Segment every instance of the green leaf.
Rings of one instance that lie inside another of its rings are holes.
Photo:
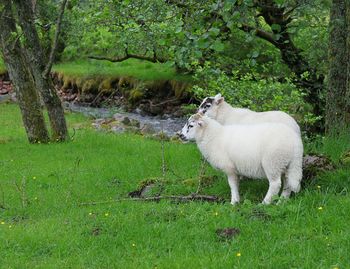
[[[206,38],[202,38],[198,40],[197,44],[198,48],[199,48],[203,49],[208,48],[209,44],[208,40]]]
[[[166,44],[166,40],[162,39],[159,39],[158,42],[159,45],[164,46]]]
[[[259,52],[258,51],[254,51],[252,54],[252,58],[257,58],[259,56]]]
[[[220,33],[220,29],[213,27],[209,30],[210,35],[215,37]]]
[[[281,26],[278,24],[272,24],[271,27],[272,30],[275,31],[280,32],[281,30]]]
[[[225,46],[221,41],[218,40],[217,39],[211,47],[213,49],[218,52],[222,52],[224,50]]]

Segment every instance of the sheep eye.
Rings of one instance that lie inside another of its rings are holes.
[[[206,106],[205,104],[205,108],[210,108],[211,106],[211,104],[207,104]]]
[[[189,129],[193,127],[193,125],[188,125],[188,129]]]

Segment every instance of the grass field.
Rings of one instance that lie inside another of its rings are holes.
[[[81,206],[81,202],[96,201],[106,201],[127,196],[128,192],[133,191],[145,179],[161,177],[161,146],[159,142],[132,135],[119,135],[97,132],[89,128],[88,119],[76,114],[67,114],[70,129],[77,128],[73,142],[43,145],[31,145],[27,143],[17,106],[9,104],[0,104],[0,268],[226,268],[282,268],[350,268],[350,200],[348,191],[350,184],[350,166],[341,166],[335,171],[321,175],[315,182],[306,185],[298,195],[287,202],[279,205],[263,206],[259,205],[267,189],[266,181],[243,181],[241,185],[242,204],[236,207],[229,205],[229,188],[224,175],[209,168],[206,174],[218,176],[217,180],[205,187],[203,193],[217,195],[226,199],[226,203],[207,203],[195,202],[178,204],[169,201],[151,202],[121,201],[97,205]],[[164,194],[187,194],[196,190],[196,185],[188,184],[196,178],[200,164],[200,156],[194,144],[183,145],[174,142],[165,144],[166,161],[173,173],[168,173],[165,182]],[[327,139],[322,143],[308,145],[309,149],[329,154],[336,163],[341,154],[350,148],[349,137],[339,139]],[[232,240],[220,240],[215,233],[217,228],[236,227],[241,233]]]
[[[90,60],[62,63],[57,64],[53,66],[53,71],[62,73],[66,76],[87,78],[90,77],[123,77],[128,76],[142,80],[168,80],[189,81],[191,77],[177,74],[174,68],[168,63],[154,63],[133,59],[129,59],[119,63],[113,63],[108,61],[96,60]],[[5,66],[0,56],[0,74],[6,72]]]
[[[67,76],[82,77],[123,77],[128,76],[143,80],[189,80],[188,76],[176,74],[175,70],[169,63],[154,63],[133,59],[129,59],[118,63],[114,63],[107,61],[95,60],[91,60],[72,62],[58,64],[53,67],[53,71],[59,72]]]

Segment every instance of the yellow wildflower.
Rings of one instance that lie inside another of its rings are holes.
[[[237,257],[240,257],[241,255],[240,251],[239,253],[238,251],[236,254]]]
[[[215,212],[215,216],[218,216],[220,214],[217,212]]]
[[[137,245],[133,243],[132,246],[135,247]]]
[[[1,221],[0,224],[3,225],[6,223],[3,221]]]
[[[36,178],[36,176],[33,176],[34,181]]]
[[[108,217],[109,215],[109,213],[105,213],[105,216]]]
[[[323,210],[323,207],[321,206],[317,208],[319,209],[317,210]]]

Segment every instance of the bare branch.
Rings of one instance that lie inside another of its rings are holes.
[[[126,51],[126,55],[122,57],[114,57],[96,56],[92,56],[94,55],[88,56],[89,59],[102,60],[106,60],[112,62],[121,62],[131,58],[143,60],[155,63],[158,63],[156,62],[162,63],[166,62],[166,60],[157,58],[155,52],[153,56],[153,57],[146,56],[142,55],[130,54]]]
[[[153,201],[158,202],[161,200],[173,200],[179,202],[199,201],[214,202],[222,202],[222,199],[216,196],[207,195],[191,194],[190,195],[184,196],[176,196],[172,195],[168,196],[157,196],[141,198],[124,198],[112,200],[104,201],[91,202],[87,202],[79,204],[79,206],[87,206],[92,205],[105,204],[124,201]]]
[[[53,46],[52,47],[50,53],[49,60],[47,64],[43,73],[43,77],[46,78],[47,78],[51,70],[53,64],[54,58],[55,53],[57,48],[58,40],[61,29],[62,21],[66,5],[68,0],[63,0],[61,5],[60,14],[57,20],[56,29]]]

